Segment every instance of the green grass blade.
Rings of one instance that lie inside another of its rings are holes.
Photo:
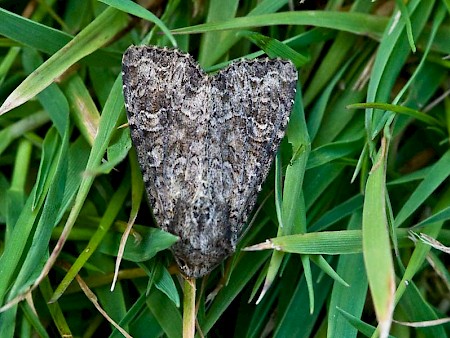
[[[5,248],[0,260],[0,303],[2,304],[13,278],[15,272],[26,246],[27,240],[31,234],[35,222],[41,208],[35,208],[32,212],[32,205],[33,199],[31,195],[27,200],[26,204],[24,205],[21,213],[8,240],[5,244]]]
[[[38,335],[43,338],[50,338],[45,328],[37,316],[37,315],[32,307],[28,303],[24,302],[25,303],[21,303],[20,307],[27,320],[33,327]]]
[[[277,217],[282,219],[280,224],[279,222],[278,236],[306,232],[306,221],[304,203],[302,192],[302,184],[306,162],[308,158],[310,147],[302,103],[301,96],[301,88],[298,84],[296,98],[288,127],[288,141],[292,147],[292,157],[286,171],[284,183],[282,201],[279,197],[275,199],[278,206]],[[274,251],[267,272],[267,276],[260,296],[257,302],[259,302],[275,279],[281,265],[284,253]],[[281,163],[276,163],[277,174],[281,175]],[[277,193],[281,182],[276,182]],[[279,155],[276,160],[280,160]]]
[[[355,317],[360,318],[362,314],[368,288],[368,283],[364,268],[363,254],[353,254],[339,257],[339,261],[336,272],[340,276],[350,285],[348,287],[335,281],[333,286],[329,308],[328,325],[327,337],[331,338],[336,337],[341,337],[356,338],[358,331],[347,321],[342,319],[341,310],[345,311]],[[355,230],[361,227],[362,218],[360,212],[353,214],[349,222],[348,229]],[[352,299],[352,301],[347,300]]]
[[[142,237],[138,242],[130,238],[127,242],[124,253],[124,259],[135,262],[141,262],[146,261],[155,256],[158,252],[168,248],[178,240],[178,237],[156,228],[147,228],[134,225],[134,228]],[[119,245],[122,234],[120,233],[108,233],[102,241],[99,248],[101,252],[112,256],[116,256],[119,248]]]
[[[301,86],[298,84],[296,98],[287,131],[287,135],[288,141],[292,147],[292,157],[286,169],[283,191],[283,203],[282,207],[283,217],[283,221],[286,227],[283,231],[282,234],[301,233],[306,232],[306,222],[304,206],[304,200],[302,195],[303,182],[307,160],[310,154],[311,146],[305,120],[305,114],[301,97]]]
[[[399,21],[393,16],[387,26],[375,59],[369,83],[367,98],[367,102],[384,102],[388,101],[394,83],[396,78],[403,66],[410,51],[408,47],[408,42],[405,33],[405,20]],[[432,9],[434,1],[429,1],[425,2],[418,0],[414,0],[408,3],[408,10],[411,16],[411,22],[416,36],[421,32]],[[369,139],[373,139],[380,131],[385,126],[383,122],[387,119],[387,115],[379,111],[374,111],[371,109],[366,109],[366,127]]]
[[[51,134],[58,135],[54,128],[49,131],[50,137],[45,139],[59,145],[56,154],[52,155],[49,172],[47,175],[47,187],[48,191],[45,203],[41,200],[33,205],[37,206],[43,204],[42,213],[39,218],[33,237],[31,246],[26,253],[26,257],[21,266],[20,271],[9,294],[10,299],[18,295],[31,285],[32,285],[48,253],[48,248],[52,231],[59,221],[58,217],[63,199],[67,175],[67,156],[69,140],[69,129],[66,127],[66,133],[63,140],[51,138]],[[39,189],[38,180],[36,191]]]
[[[240,38],[234,31],[222,31],[220,37],[221,35],[221,43],[214,45],[214,48],[207,49],[208,54],[203,60],[200,56],[201,61],[202,60],[201,64],[206,68],[210,67],[234,45]],[[289,1],[285,0],[281,0],[277,1],[269,0],[263,0],[258,3],[246,16],[253,16],[262,14],[271,13],[275,12],[283,6]],[[224,19],[220,18],[222,20]]]
[[[170,31],[164,23],[155,15],[151,12],[142,7],[138,4],[134,2],[127,0],[98,0],[110,6],[133,15],[137,16],[154,23],[164,32],[171,42],[174,47],[177,47],[177,43],[175,39]]]
[[[418,322],[432,320],[436,320],[440,318],[435,309],[425,300],[421,294],[421,292],[413,282],[408,286],[404,295],[400,301],[398,306],[408,314],[407,321],[412,322]],[[429,327],[419,328],[416,332],[426,337],[444,337],[448,335],[448,332],[446,332],[445,325],[434,325]]]
[[[0,115],[24,103],[47,87],[59,76],[77,61],[93,52],[101,47],[117,34],[125,26],[126,21],[123,13],[111,8],[106,10],[64,47],[54,54],[11,93],[0,108]]]
[[[51,302],[56,301],[62,294],[83,267],[87,261],[95,251],[113,223],[120,209],[119,206],[124,202],[130,187],[130,183],[126,177],[112,197],[99,225],[98,229],[90,240],[85,249],[80,255],[67,273],[64,278],[56,289],[52,297]]]
[[[182,337],[182,329],[181,324],[182,320],[181,315],[179,311],[168,297],[157,289],[153,289],[150,293],[147,298],[147,304],[151,312],[163,329],[165,334],[169,337],[174,338]]]
[[[380,326],[380,337],[387,337],[391,325],[394,306],[395,276],[389,236],[389,232],[386,211],[385,160],[382,155],[380,155],[369,176],[366,187],[363,211],[362,228],[362,237],[364,260],[370,289],[378,322]]]
[[[338,309],[339,313],[354,327],[360,332],[367,337],[370,337],[375,334],[376,328],[371,325],[364,322],[359,319],[353,315],[342,309]],[[395,338],[394,336],[388,335],[389,338]]]
[[[283,25],[309,25],[345,31],[357,34],[364,34],[376,37],[380,37],[387,23],[386,19],[381,17],[359,13],[330,12],[324,11],[303,11],[299,12],[290,12],[276,13],[236,18],[228,21],[217,23],[209,23],[172,30],[172,33],[179,34],[194,34],[220,30],[237,29],[241,29],[264,26]]]
[[[55,53],[69,43],[73,37],[67,33],[51,28],[8,11],[0,7],[0,35],[4,36],[19,43],[50,55]],[[91,55],[86,57],[85,61],[89,63],[101,67],[110,67],[120,62],[121,55],[110,51],[100,50],[95,52]],[[79,16],[79,12],[75,14]]]
[[[448,207],[427,218],[417,224],[413,227],[413,229],[415,228],[424,227],[430,224],[450,220],[450,207]]]
[[[287,308],[285,309],[284,313],[280,314],[280,320],[276,325],[275,331],[273,337],[281,338],[282,337],[310,337],[317,322],[319,315],[326,303],[327,299],[327,295],[332,283],[330,278],[322,278],[318,283],[314,284],[314,292],[315,296],[314,301],[314,311],[312,314],[308,307],[304,306],[304,304],[308,304],[308,294],[304,291],[307,287],[307,283],[304,277],[302,277],[294,293],[291,298]],[[312,279],[317,280],[320,272],[317,267],[313,267],[312,272]]]
[[[430,246],[422,242],[418,242],[414,251],[410,258],[410,259],[402,277],[402,279],[398,285],[395,296],[395,301],[398,302],[406,291],[409,283],[422,266],[431,248]],[[423,233],[433,238],[437,237],[444,223],[441,220],[435,223],[427,226],[423,231]],[[442,195],[437,204],[434,211],[438,211],[442,210],[449,205],[450,197],[450,189],[447,187],[446,191]]]
[[[63,90],[66,97],[71,108],[71,116],[73,119],[75,124],[88,143],[92,145],[97,134],[100,118],[100,114],[86,86],[80,76],[76,75],[72,75],[63,85]]]
[[[58,302],[50,304],[48,302],[53,292],[50,282],[51,281],[47,278],[40,284],[39,288],[45,300],[46,300],[48,309],[52,318],[53,322],[58,330],[59,334],[63,337],[72,335],[70,328],[65,318],[62,310]]]
[[[307,165],[307,169],[310,169],[321,166],[335,160],[340,159],[349,155],[353,154],[357,152],[361,149],[361,145],[363,142],[362,135],[356,135],[356,140],[347,140],[339,142],[335,142],[319,147],[315,148],[311,153],[309,157]]]
[[[314,223],[309,227],[309,231],[314,232],[324,230],[342,219],[347,216],[351,215],[358,210],[363,207],[363,196],[360,194],[358,194],[345,201],[334,208],[325,213]]]
[[[267,253],[244,253],[240,259],[231,276],[226,288],[221,289],[221,290],[214,300],[209,309],[206,317],[200,328],[204,334],[207,334],[229,305],[244,287],[247,283],[257,272],[262,265],[268,258],[269,254]]]
[[[447,178],[450,174],[450,153],[448,150],[432,167],[429,173],[411,195],[398,213],[394,222],[394,226],[399,227],[405,222],[407,218],[413,214],[417,209]]]
[[[229,38],[228,32],[223,31],[219,32],[208,32],[203,35],[200,44],[200,52],[199,50],[198,60],[201,65],[206,66],[210,65],[214,62],[210,56],[214,57],[211,52],[213,50],[218,46],[222,45],[227,38]],[[208,8],[208,12],[206,22],[211,23],[231,19],[235,17],[239,1],[235,0],[222,1],[220,0],[211,0]]]
[[[25,45],[50,54],[55,52],[67,43],[69,42],[72,36],[68,34],[46,26],[13,13],[1,8],[0,9],[0,22],[2,23],[0,26],[0,35],[4,36],[14,41],[17,41]]]
[[[242,36],[248,39],[254,43],[262,49],[269,57],[274,58],[278,57],[291,60],[294,64],[297,69],[302,66],[308,62],[308,58],[297,52],[293,49],[276,39],[271,38],[255,32],[245,31],[238,32],[238,36]]]
[[[416,53],[416,48],[412,31],[412,27],[411,22],[409,16],[408,10],[406,6],[402,1],[396,0],[396,3],[401,13],[401,20],[403,20],[405,24],[408,41],[410,45],[412,52]]]
[[[356,103],[348,106],[349,109],[365,109],[370,108],[383,110],[387,111],[391,111],[399,114],[403,114],[410,117],[414,118],[427,124],[431,126],[441,128],[445,125],[440,121],[433,117],[411,108],[406,107],[392,104],[382,103]]]
[[[69,115],[69,105],[63,93],[56,84],[52,84],[36,96],[43,107],[48,113],[60,136],[63,137],[68,123]],[[28,48],[24,49],[23,58],[24,67],[28,74],[32,73],[36,69],[43,63],[43,61],[39,54],[34,50]]]
[[[332,255],[343,254],[360,253],[362,250],[362,235],[360,230],[343,230],[341,231],[327,231],[311,233],[299,234],[284,236],[273,238],[268,242],[262,243],[254,247],[250,247],[249,249],[274,249],[285,252],[304,254],[319,254]]]
[[[0,131],[0,154],[11,144],[14,139],[18,138],[27,132],[38,128],[45,124],[50,120],[48,114],[42,111],[40,112],[34,113],[27,117],[20,120],[15,123],[8,126]]]
[[[173,280],[170,274],[166,268],[165,267],[161,267],[160,271],[160,275],[156,278],[155,283],[155,287],[166,295],[174,304],[178,309],[180,306],[180,298],[177,289]]]
[[[325,259],[322,255],[312,255],[311,257],[310,255],[311,261],[312,261],[325,273],[339,283],[343,285],[348,287],[350,285],[340,276],[339,276],[333,268]]]
[[[8,72],[13,64],[20,51],[20,47],[11,47],[5,57],[2,60],[0,64],[0,86],[2,85],[6,77]]]
[[[42,149],[42,159],[39,168],[38,175],[36,181],[36,187],[33,204],[32,208],[34,209],[38,203],[40,204],[45,196],[50,186],[52,180],[55,174],[56,167],[54,165],[55,162],[54,159],[61,150],[60,146],[60,139],[56,130],[57,129],[50,129],[45,138]]]

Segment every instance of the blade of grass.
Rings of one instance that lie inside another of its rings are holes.
[[[324,57],[320,54],[320,62],[317,62],[317,69],[314,70],[314,74],[304,94],[304,98],[305,106],[309,106],[313,99],[323,91],[323,88],[333,81],[332,79],[337,77],[339,71],[340,73],[349,59],[349,55],[359,56],[364,53],[355,53],[355,49],[359,48],[358,37],[354,35],[344,32],[338,32],[330,47]],[[354,1],[351,7],[351,12],[356,12],[369,13],[375,4],[375,3],[362,0],[363,1]],[[315,133],[313,133],[311,138],[314,139]]]
[[[203,60],[201,64],[206,68],[210,67],[234,45],[239,39],[239,38],[234,31],[221,31],[222,42],[213,46],[215,47],[207,50],[208,54]],[[289,1],[285,0],[281,0],[277,1],[269,0],[263,0],[258,3],[246,16],[253,16],[262,14],[271,13],[275,12],[283,6]]]
[[[26,246],[27,241],[33,229],[34,224],[40,212],[40,205],[32,211],[33,194],[33,189],[31,194],[28,198],[16,223],[5,245],[5,249],[0,259],[0,304],[3,304],[3,301],[10,286],[15,272]]]
[[[8,51],[6,55],[2,60],[0,64],[0,86],[2,85],[6,77],[9,70],[13,64],[16,58],[20,51],[20,47],[13,47],[8,50]]]
[[[399,308],[404,310],[407,315],[407,321],[411,322],[432,320],[436,320],[440,317],[434,307],[423,297],[422,293],[412,280],[405,289],[405,293],[399,303]],[[421,334],[424,337],[445,337],[448,333],[446,330],[444,325],[431,325],[433,326],[416,329],[417,334]]]
[[[301,254],[316,254],[333,255],[359,253],[362,252],[362,234],[360,230],[343,230],[341,231],[326,231],[313,233],[297,234],[272,238],[268,241],[245,248],[246,251],[274,249],[278,251]]]
[[[50,338],[45,328],[41,322],[40,321],[35,311],[35,309],[30,306],[31,305],[26,302],[20,303],[20,307],[25,317],[26,317],[28,322],[32,325],[38,335],[43,338]]]
[[[177,43],[175,39],[170,31],[164,23],[155,15],[138,4],[128,0],[98,0],[110,6],[122,11],[130,14],[144,19],[154,23],[156,25],[165,33],[174,47],[177,47]]]
[[[63,198],[67,175],[67,156],[69,144],[69,129],[67,124],[65,136],[62,140],[54,137],[59,135],[55,129],[51,129],[45,141],[59,145],[50,163],[46,164],[43,157],[41,164],[50,166],[46,175],[46,188],[47,192],[45,201],[41,198],[33,203],[33,206],[38,206],[43,204],[42,212],[37,223],[35,231],[33,235],[31,247],[27,250],[25,259],[21,266],[20,271],[9,294],[10,300],[24,291],[32,284],[37,275],[48,252],[48,247],[52,231],[59,221],[58,216]],[[36,192],[39,188],[39,179],[36,183]],[[52,144],[45,144],[46,147],[52,147]]]
[[[49,304],[48,301],[53,293],[52,287],[48,278],[45,278],[40,285],[40,290],[43,296],[47,303],[47,306],[53,321],[61,337],[69,337],[73,335],[67,322],[65,318],[62,310],[59,304],[56,302],[52,304]]]
[[[406,220],[410,216],[414,213],[435,190],[447,179],[450,174],[450,151],[447,151],[432,167],[429,173],[407,200],[397,215],[394,222],[394,226],[397,227],[401,226]]]
[[[442,128],[445,126],[442,122],[431,116],[416,110],[403,106],[385,103],[354,103],[346,107],[349,109],[365,109],[369,108],[385,110],[386,111],[390,111],[409,116],[425,123],[431,126]]]
[[[148,308],[152,314],[156,319],[158,323],[163,329],[166,336],[172,338],[177,338],[182,337],[182,317],[180,312],[170,300],[161,292],[155,288],[153,288],[148,295],[146,300]],[[137,285],[138,289],[141,293],[145,294],[146,287],[141,285]]]
[[[139,234],[140,240],[129,240],[126,244],[123,255],[124,259],[135,262],[143,262],[148,260],[155,256],[158,252],[168,248],[178,240],[178,237],[157,228],[139,226],[136,225],[132,228]],[[108,233],[102,241],[99,248],[100,252],[113,256],[117,256],[119,249],[121,234],[119,233]]]
[[[344,286],[348,287],[350,285],[340,276],[339,276],[333,268],[322,255],[311,255],[310,257],[313,262],[325,273],[337,282],[343,285]]]
[[[0,115],[5,113],[27,101],[47,87],[59,76],[77,61],[98,49],[111,40],[119,31],[125,27],[126,22],[126,18],[123,13],[112,8],[108,8],[64,47],[54,54],[43,64],[20,84],[8,97],[0,108]]]
[[[332,161],[337,160],[356,153],[361,149],[361,145],[363,144],[362,131],[361,131],[360,135],[356,134],[354,140],[345,140],[340,142],[338,141],[321,146],[314,149],[310,154],[306,168],[310,169],[321,166]]]
[[[276,39],[265,36],[261,34],[255,32],[245,31],[241,31],[236,35],[242,36],[248,39],[254,43],[263,50],[269,57],[274,58],[278,57],[291,60],[294,64],[297,69],[302,66],[308,62],[308,58],[304,56],[280,41]]]
[[[389,232],[386,211],[386,190],[385,179],[386,143],[382,142],[380,153],[377,160],[367,181],[363,211],[362,228],[362,239],[364,260],[370,289],[378,322],[380,326],[380,337],[387,337],[391,325],[394,307],[395,276],[389,236]]]
[[[352,13],[324,11],[303,11],[299,12],[287,12],[267,14],[235,18],[231,20],[218,23],[209,23],[171,30],[175,34],[194,34],[220,30],[235,29],[240,29],[264,26],[283,25],[309,25],[339,30],[361,35],[368,35],[373,37],[380,38],[383,31],[387,24],[387,19],[382,17],[360,13]]]
[[[404,22],[405,24],[408,41],[410,45],[412,52],[416,53],[416,48],[415,46],[411,23],[408,11],[408,9],[404,3],[400,0],[396,0],[396,3],[401,13],[401,18]]]
[[[30,168],[31,157],[33,148],[31,142],[27,140],[21,140],[18,146],[16,156],[14,163],[14,169],[11,184],[5,187],[5,198],[4,200],[6,229],[5,234],[5,241],[7,243],[16,225],[18,220],[23,211],[24,204],[27,197],[26,188],[26,178]]]
[[[201,327],[202,332],[206,335],[230,304],[238,295],[263,264],[269,258],[269,253],[251,253],[253,254],[243,253],[234,269],[226,288],[222,288],[211,305],[204,321]]]
[[[202,35],[200,43],[200,49],[198,57],[198,62],[203,66],[211,65],[212,63],[210,59],[212,50],[214,50],[217,46],[221,46],[225,39],[229,38],[228,32],[222,31],[217,31],[215,32],[206,32]],[[210,0],[208,8],[208,13],[206,19],[207,24],[234,18],[236,13],[239,2],[238,0],[230,0],[226,1],[216,0]]]
[[[53,302],[59,298],[68,286],[75,278],[83,267],[85,263],[95,251],[113,223],[117,215],[120,210],[119,206],[123,204],[128,193],[130,186],[129,178],[125,177],[115,194],[112,197],[100,223],[97,230],[89,242],[86,247],[66,274],[55,291],[50,301]]]
[[[65,95],[71,108],[71,116],[73,119],[75,124],[88,143],[92,145],[97,134],[99,125],[100,115],[95,103],[82,79],[79,75],[75,74],[65,81],[62,86]]]
[[[351,325],[348,321],[342,320],[340,311],[343,310],[355,317],[360,318],[362,314],[366,298],[368,287],[367,279],[364,268],[364,262],[362,254],[340,256],[336,272],[340,276],[349,284],[349,288],[335,281],[332,290],[329,308],[327,338],[340,337],[357,338],[358,330]],[[358,230],[361,226],[362,220],[362,216],[361,212],[355,212],[348,223],[348,230]],[[348,301],[350,299],[353,301]]]
[[[314,292],[315,296],[314,301],[314,312],[310,313],[309,308],[303,305],[308,303],[308,297],[309,297],[305,291],[307,288],[307,282],[304,275],[302,277],[292,297],[288,306],[283,313],[279,313],[280,320],[276,325],[273,336],[277,338],[286,337],[309,337],[313,334],[313,330],[317,325],[319,314],[323,309],[328,298],[328,293],[332,283],[332,278],[322,278],[319,282],[314,284]],[[312,278],[316,281],[321,272],[319,268],[313,266],[312,271]]]
[[[401,298],[408,288],[409,283],[422,266],[431,248],[430,246],[420,241],[416,243],[416,248],[411,256],[407,266],[402,277],[395,294],[395,302],[398,303]],[[436,238],[440,232],[443,226],[444,222],[443,221],[439,221],[435,223],[427,226],[423,231],[423,233],[433,238]],[[450,197],[450,189],[447,187],[445,192],[441,196],[433,211],[435,212],[443,209],[449,205]]]
[[[66,33],[44,25],[0,8],[0,35],[8,38],[19,43],[50,55],[55,53],[69,43],[73,37]],[[85,58],[84,62],[101,67],[110,67],[120,62],[121,54],[103,50],[99,50],[90,55]]]
[[[397,76],[402,68],[410,52],[408,45],[408,41],[405,35],[405,21],[398,21],[394,15],[386,28],[377,53],[370,78],[367,96],[367,102],[384,102],[388,101],[390,95]],[[429,16],[435,1],[433,0],[425,2],[418,0],[413,0],[408,3],[408,10],[411,16],[411,21],[415,35],[418,36],[422,30]],[[372,140],[380,131],[384,127],[384,123],[387,119],[389,115],[383,113],[378,110],[366,109],[366,128],[369,140]]]
[[[42,148],[42,155],[40,165],[38,171],[38,175],[36,181],[36,187],[33,204],[32,208],[34,209],[36,205],[41,204],[47,193],[54,177],[56,168],[55,163],[55,157],[61,154],[60,139],[57,132],[55,128],[51,128],[45,137],[44,142]],[[65,146],[67,147],[67,143]]]
[[[38,128],[45,124],[50,120],[48,114],[43,111],[39,111],[41,112],[34,113],[12,124],[5,128],[0,131],[0,156],[9,145],[10,145],[12,141],[21,136],[27,132]]]
[[[57,129],[60,136],[63,137],[69,117],[69,105],[66,98],[60,89],[56,84],[50,84],[47,88],[37,95],[39,101],[48,114],[53,123]],[[28,75],[39,67],[43,62],[42,58],[36,51],[26,47],[23,52],[23,64]]]

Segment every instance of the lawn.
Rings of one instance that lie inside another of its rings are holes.
[[[447,337],[450,333],[449,271],[450,235],[450,96],[450,0],[343,1],[233,0],[186,1],[72,0],[5,0],[0,5],[0,337],[191,337],[194,329],[199,337]],[[187,279],[179,271],[170,248],[179,238],[157,227],[132,140],[124,104],[121,56],[130,45],[152,45],[188,52],[210,76],[243,59],[265,58],[290,60],[298,72],[295,97],[287,129],[255,205],[244,225],[235,252],[203,278]]]

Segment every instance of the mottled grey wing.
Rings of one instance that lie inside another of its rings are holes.
[[[136,149],[150,203],[156,220],[159,226],[183,238],[176,226],[183,214],[183,202],[187,202],[187,197],[197,183],[189,170],[188,163],[192,161],[191,153],[196,150],[191,150],[192,143],[199,142],[203,139],[202,127],[207,119],[205,107],[198,97],[205,93],[206,78],[191,58],[177,51],[148,46],[129,47],[123,58],[123,71],[124,95],[132,141]]]
[[[186,275],[198,277],[207,273],[231,252],[226,210],[220,201],[213,200],[210,192],[212,183],[207,176],[207,169],[209,164],[210,94],[210,85],[206,76],[191,57],[174,50],[142,46],[144,47],[130,47],[124,55],[123,70],[124,94],[132,140],[136,148],[148,196],[156,221],[162,229],[179,236],[181,240],[171,247],[179,266]]]
[[[289,61],[277,59],[259,59],[255,60],[245,60],[232,64],[212,79],[214,113],[212,121],[220,132],[215,143],[219,145],[218,152],[222,159],[222,176],[226,177],[227,184],[223,186],[223,194],[226,198],[226,203],[229,207],[229,222],[233,236],[233,247],[256,201],[257,195],[268,173],[275,154],[286,130],[296,91],[297,72],[293,64]]]

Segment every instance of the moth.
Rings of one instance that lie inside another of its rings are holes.
[[[197,278],[207,274],[235,250],[239,236],[256,201],[258,193],[268,173],[275,154],[285,133],[296,90],[297,72],[291,61],[277,59],[266,59],[243,60],[233,63],[213,75],[206,74],[191,56],[178,50],[149,46],[131,46],[124,54],[122,63],[123,77],[123,91],[132,141],[136,149],[149,201],[156,221],[161,228],[179,237],[179,241],[171,247],[179,267],[185,276]]]

